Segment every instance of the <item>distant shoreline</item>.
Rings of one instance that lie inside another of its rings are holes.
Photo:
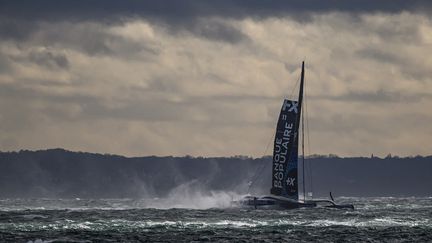
[[[252,193],[269,194],[271,173],[270,168],[271,157],[253,158],[245,156],[221,157],[197,157],[187,156],[181,157],[165,156],[127,157],[115,155],[68,151],[63,149],[50,149],[34,151],[24,150],[16,152],[0,152],[0,198],[159,198],[178,193],[199,193],[206,195],[217,191],[244,194],[251,179],[257,174]],[[307,177],[306,190],[313,191],[314,197],[327,197],[330,190],[334,196],[373,197],[418,197],[431,196],[432,180],[430,173],[432,169],[432,156],[399,157],[389,156],[384,158],[372,157],[361,157],[343,158],[331,155],[306,157],[306,171]]]

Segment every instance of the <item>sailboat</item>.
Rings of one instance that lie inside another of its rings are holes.
[[[277,124],[273,150],[272,169],[272,181],[270,195],[262,196],[253,196],[249,195],[234,203],[238,205],[257,208],[286,209],[319,207],[318,206],[337,208],[345,208],[354,209],[354,206],[350,204],[336,204],[330,192],[330,199],[306,199],[305,186],[304,163],[304,139],[302,139],[302,148],[303,154],[302,158],[303,172],[302,180],[303,198],[300,197],[299,189],[300,183],[298,183],[299,178],[298,173],[299,169],[298,165],[299,159],[298,153],[299,147],[299,131],[300,123],[304,121],[302,114],[303,93],[305,70],[304,71],[304,60],[302,63],[301,77],[298,100],[294,100],[284,99]],[[302,126],[302,134],[304,134],[303,124]]]

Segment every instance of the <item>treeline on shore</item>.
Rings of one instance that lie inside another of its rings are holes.
[[[271,181],[271,157],[254,158],[243,156],[206,158],[189,156],[179,157],[168,156],[164,157],[152,156],[131,158],[115,155],[67,151],[63,149],[51,149],[35,151],[22,150],[18,152],[0,152],[0,198],[36,198],[40,197],[47,198],[143,198],[164,197],[181,187],[187,187],[191,190],[198,190],[204,193],[214,191],[224,191],[245,194],[252,181],[251,193],[268,194]],[[313,191],[315,196],[327,196],[329,191],[338,196],[432,196],[432,178],[429,174],[432,170],[432,156],[421,156],[401,157],[389,155],[383,158],[373,156],[348,158],[330,154],[306,156],[306,191]]]

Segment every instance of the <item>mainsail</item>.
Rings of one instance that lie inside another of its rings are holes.
[[[298,179],[298,152],[299,132],[298,134],[301,114],[301,107],[303,95],[304,69],[304,63],[302,63],[302,69],[299,96],[299,100],[296,101],[285,99],[282,106],[277,125],[274,143],[272,174],[272,183],[271,194],[286,197],[295,200],[299,200]]]
[[[298,163],[298,127],[297,118],[299,111],[298,103],[299,102],[285,99],[282,107],[277,125],[274,143],[273,162],[272,185],[271,194],[290,198],[298,201],[298,175],[297,171]]]

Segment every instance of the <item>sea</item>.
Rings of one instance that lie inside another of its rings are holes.
[[[214,242],[432,242],[432,197],[424,197],[394,198],[390,197],[369,198],[341,197],[335,199],[341,203],[351,203],[355,205],[355,210],[324,208],[305,208],[285,211],[235,208],[228,205],[212,205],[207,209],[205,203],[188,205],[182,204],[167,205],[162,199],[93,199],[0,199],[0,242],[167,242],[199,242],[203,241]]]

